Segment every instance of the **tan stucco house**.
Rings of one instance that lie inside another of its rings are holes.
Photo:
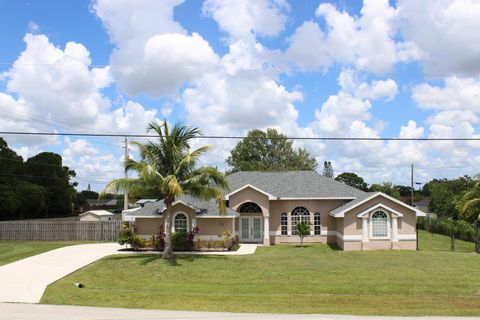
[[[414,250],[416,246],[416,216],[424,216],[423,212],[383,193],[361,191],[314,172],[306,171],[294,171],[290,172],[237,172],[227,176],[231,191],[226,194],[225,198],[228,208],[223,216],[219,214],[215,201],[202,201],[185,195],[178,198],[173,207],[172,231],[187,231],[195,227],[199,227],[199,237],[205,239],[216,239],[222,236],[224,232],[229,232],[239,238],[240,242],[268,245],[282,243],[298,243],[299,239],[296,230],[296,221],[309,221],[312,227],[310,236],[305,238],[303,242],[336,244],[344,250],[379,250],[402,249]],[[143,236],[149,236],[157,233],[160,227],[164,225],[163,216],[164,207],[163,200],[152,203],[146,203],[144,207],[137,210],[125,213],[125,220],[132,221],[135,225],[136,233]]]

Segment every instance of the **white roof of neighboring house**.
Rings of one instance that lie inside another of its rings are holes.
[[[113,216],[113,213],[109,212],[105,210],[91,210],[80,214],[80,216],[86,215],[90,213],[91,214],[98,216]]]
[[[137,201],[134,203],[139,204],[143,204],[151,202],[155,202],[158,200],[156,199],[141,199]]]

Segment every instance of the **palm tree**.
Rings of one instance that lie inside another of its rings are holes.
[[[479,213],[480,205],[480,180],[475,185],[473,189],[469,190],[463,197],[462,201],[460,204],[460,209],[459,211],[461,216],[466,220],[470,222],[474,222],[480,217]],[[478,174],[474,177],[479,180],[480,176]]]
[[[149,141],[144,144],[136,142],[131,143],[139,148],[140,160],[127,159],[125,163],[126,169],[138,172],[138,177],[131,179],[117,179],[110,182],[101,193],[103,194],[111,192],[121,193],[128,189],[140,193],[144,191],[150,192],[154,191],[164,203],[166,209],[164,213],[165,243],[163,254],[164,259],[173,259],[173,253],[171,235],[171,228],[172,206],[178,196],[187,193],[191,196],[205,200],[215,199],[221,214],[226,212],[223,190],[228,190],[228,184],[223,174],[213,167],[196,167],[196,163],[202,154],[212,149],[208,144],[190,152],[190,141],[202,135],[198,128],[191,128],[177,123],[171,129],[165,120],[163,123],[151,122],[147,128],[147,132],[154,132],[158,137],[158,141]]]

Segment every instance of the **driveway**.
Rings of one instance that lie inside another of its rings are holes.
[[[440,320],[453,319],[463,320],[470,319],[480,319],[478,318],[444,317],[383,317],[361,316],[335,315],[322,315],[262,314],[200,312],[178,311],[150,310],[131,309],[66,306],[26,304],[4,304],[0,303],[0,320],[24,320],[28,319],[43,320],[108,320],[112,319],[121,320],[133,319],[137,320],[174,319],[193,319],[218,320],[222,319],[237,320],[272,320],[276,319],[293,320],[365,320],[369,319],[380,320],[394,320],[398,319],[413,320],[421,319],[425,320],[430,319]]]
[[[24,259],[5,265],[0,267],[0,302],[12,302],[35,303],[39,302],[44,291],[48,285],[77,270],[97,260],[109,255],[116,254],[118,249],[123,247],[114,243],[103,243],[101,244],[89,244],[70,246],[57,249]]]

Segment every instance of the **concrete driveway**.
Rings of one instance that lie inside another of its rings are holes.
[[[47,252],[11,263],[0,267],[0,302],[12,302],[35,303],[39,302],[44,291],[48,285],[77,270],[97,260],[106,256],[118,253],[117,250],[123,247],[115,243],[103,243],[101,244],[87,244],[64,247]]]
[[[83,307],[73,306],[42,305],[26,304],[4,304],[0,303],[0,320],[25,320],[29,319],[42,320],[107,320],[111,319],[119,320],[136,319],[134,320],[175,319],[194,319],[217,320],[224,319],[247,320],[272,320],[276,319],[293,320],[366,320],[370,319],[379,320],[398,320],[402,319],[409,320],[426,319],[439,320],[454,319],[463,320],[480,318],[442,317],[383,317],[361,316],[337,315],[328,315],[312,314],[308,315],[278,314],[259,314],[237,313],[193,312],[181,311],[148,310],[113,308]]]

